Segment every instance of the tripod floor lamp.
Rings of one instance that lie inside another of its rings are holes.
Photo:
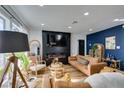
[[[30,51],[29,50],[28,38],[27,35],[23,33],[10,31],[3,30],[1,31],[0,29],[0,53],[12,53],[12,55],[8,60],[8,62],[3,71],[3,73],[0,80],[0,87],[1,87],[4,80],[5,75],[7,72],[10,66],[10,64],[14,64],[13,69],[12,84],[12,88],[15,88],[16,87],[16,83],[17,71],[18,73],[20,76],[20,77],[24,83],[27,89],[28,87],[28,86],[25,79],[24,79],[23,75],[20,70],[18,66],[18,58],[14,55],[14,51],[15,52]]]

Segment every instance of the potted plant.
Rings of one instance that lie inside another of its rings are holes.
[[[93,52],[93,57],[96,56],[94,55],[97,48],[98,48],[96,44],[94,44],[92,48]]]
[[[20,53],[15,53],[16,57],[18,57],[18,58],[22,63],[21,64],[23,69],[27,71],[28,69],[29,63],[30,63],[29,59],[25,53],[23,52],[18,52]]]

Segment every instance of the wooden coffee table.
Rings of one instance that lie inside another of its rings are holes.
[[[60,62],[59,62],[55,64],[53,62],[50,67],[49,66],[51,76],[58,78],[59,78],[63,77],[64,73],[64,71],[63,64]]]

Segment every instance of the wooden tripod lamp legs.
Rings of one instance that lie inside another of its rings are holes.
[[[18,68],[17,63],[18,62],[14,62],[14,66],[13,75],[12,84],[12,88],[15,88],[16,86],[16,82],[17,70],[17,66]]]
[[[7,73],[9,67],[11,62],[8,62],[7,65],[6,65],[1,77],[0,82],[0,88],[2,84],[6,73]]]
[[[28,87],[27,82],[25,80],[18,66],[18,72],[20,76],[26,87],[27,89]]]
[[[9,62],[8,63],[5,68],[2,75],[0,82],[0,88],[2,84],[5,76],[8,70],[8,68],[9,68],[11,63],[15,64],[14,65],[13,75],[12,84],[12,88],[15,88],[16,86],[16,82],[17,70],[19,74],[27,89],[28,87],[27,82],[25,80],[17,64],[17,60],[14,60],[12,63],[11,61]]]

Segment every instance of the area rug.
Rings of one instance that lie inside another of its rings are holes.
[[[64,73],[70,73],[72,83],[73,82],[83,82],[88,76],[83,73],[72,66],[70,65],[63,65],[64,69]],[[48,68],[47,69],[45,72],[45,73],[38,75],[37,74],[37,78],[41,79],[39,84],[36,86],[34,87],[38,88],[42,88],[42,81],[43,75],[47,75],[45,74],[50,75],[50,72]],[[32,75],[30,76],[34,76],[36,75]]]
[[[70,73],[72,80],[75,81],[80,80],[78,81],[83,80],[87,78],[87,75],[78,70],[72,66],[70,65],[64,65],[63,68],[64,66],[65,73]]]

